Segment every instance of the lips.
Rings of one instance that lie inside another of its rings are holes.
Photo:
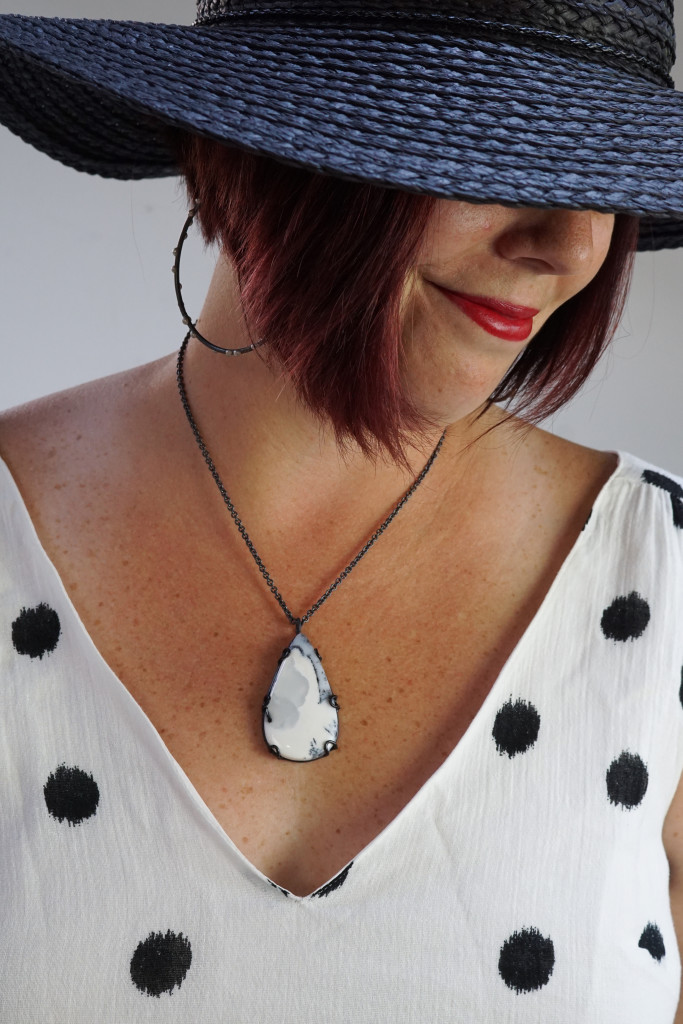
[[[520,342],[528,340],[533,328],[533,318],[540,311],[529,307],[515,305],[507,302],[486,297],[462,295],[437,286],[448,299],[473,321],[489,333],[504,340]]]

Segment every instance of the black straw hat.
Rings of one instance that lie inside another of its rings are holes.
[[[582,208],[631,213],[642,217],[640,249],[657,249],[683,245],[683,94],[674,91],[669,75],[675,56],[673,0],[220,0],[199,0],[196,24],[187,26],[116,21],[0,16],[0,120],[28,142],[71,167],[113,178],[140,178],[176,174],[167,128],[179,127],[290,163],[337,176],[448,198],[529,206]]]

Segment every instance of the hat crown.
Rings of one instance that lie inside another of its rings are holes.
[[[207,24],[237,16],[274,16],[291,19],[310,17],[409,20],[432,23],[435,32],[447,29],[460,35],[526,42],[534,48],[560,49],[566,54],[575,51],[578,57],[591,57],[599,62],[618,66],[638,76],[672,85],[669,75],[675,59],[675,38],[673,20],[673,0],[478,0],[197,0],[197,24]]]

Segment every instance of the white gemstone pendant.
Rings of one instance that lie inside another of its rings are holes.
[[[319,759],[337,748],[338,728],[338,709],[337,698],[332,692],[318,653],[305,635],[299,632],[279,661],[277,671],[263,704],[263,731],[266,744],[275,756],[292,761],[303,762]]]

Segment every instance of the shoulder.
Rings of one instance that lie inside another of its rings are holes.
[[[662,491],[670,497],[675,512],[681,512],[681,503],[683,503],[683,477],[657,466],[630,457],[632,462],[639,473],[641,482]],[[676,524],[683,528],[683,521]]]
[[[674,529],[673,537],[678,533],[683,546],[683,477],[664,468],[641,459],[633,454],[621,452],[620,457],[619,477],[631,492],[630,498],[634,514],[641,512],[654,518],[662,518],[664,525]]]
[[[32,467],[42,472],[48,469],[50,461],[66,450],[71,451],[76,443],[81,440],[86,427],[91,429],[94,418],[92,414],[104,389],[99,381],[50,395],[4,411],[0,415],[0,454],[8,465],[22,475],[30,472]]]
[[[53,498],[58,491],[73,492],[86,480],[89,487],[96,486],[98,476],[115,476],[119,465],[127,462],[134,438],[144,438],[148,428],[145,418],[151,416],[157,378],[162,360],[50,395],[0,413],[0,457],[5,461],[31,512],[39,512],[47,494]]]
[[[0,453],[4,456],[34,459],[41,458],[47,451],[55,454],[60,450],[71,450],[76,442],[91,439],[99,440],[134,412],[141,402],[154,394],[157,379],[162,367],[166,367],[167,359],[155,362],[91,381],[0,412]]]
[[[608,452],[594,450],[548,433],[536,428],[534,454],[537,465],[545,477],[555,481],[560,486],[580,487],[581,481],[593,481],[598,483],[596,499],[608,514],[605,518],[615,526],[629,517],[655,524],[659,520],[665,526],[672,526],[679,532],[683,544],[683,477],[669,470],[623,450]]]
[[[524,467],[522,478],[544,494],[544,508],[578,509],[571,523],[579,522],[579,529],[591,515],[591,551],[602,560],[613,560],[631,566],[659,568],[673,587],[683,587],[683,477],[622,450],[607,452],[586,448],[537,428],[531,432],[519,434],[522,442],[516,454],[517,464]]]

